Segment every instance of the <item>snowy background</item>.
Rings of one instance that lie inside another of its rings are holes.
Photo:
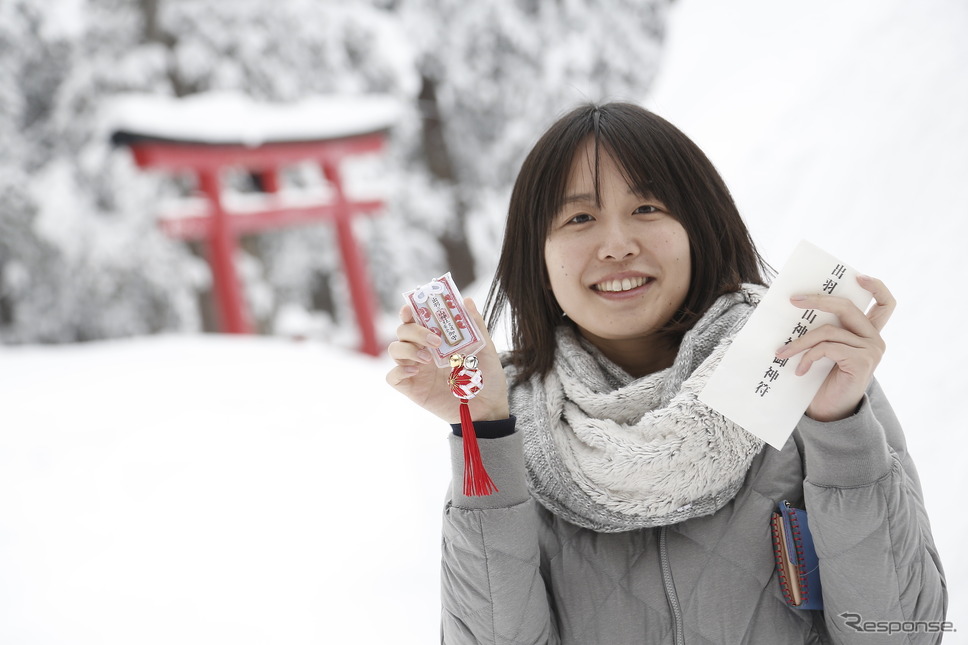
[[[383,384],[388,360],[362,357],[347,348],[354,342],[336,315],[334,334],[344,345],[270,337],[234,338],[197,334],[181,319],[161,327],[165,334],[56,346],[0,344],[0,644],[62,644],[431,642],[438,639],[438,571],[440,507],[448,480],[445,429]],[[678,0],[668,13],[654,84],[635,96],[579,83],[542,105],[544,122],[582,98],[636,99],[673,121],[704,148],[724,175],[765,256],[778,268],[803,237],[889,284],[900,304],[885,334],[890,347],[878,374],[904,425],[920,474],[951,591],[949,618],[959,630],[944,642],[968,642],[968,559],[964,555],[965,514],[955,512],[968,480],[962,459],[968,444],[958,401],[968,381],[960,369],[968,354],[946,331],[965,320],[968,306],[954,291],[967,276],[959,254],[968,230],[968,6],[959,0],[816,2],[807,6],[758,0]],[[490,189],[474,194],[478,237],[497,239],[503,178],[494,176]],[[17,254],[10,237],[12,205],[22,204],[8,177],[2,185],[0,247],[26,267],[43,253]],[[576,74],[571,47],[551,48],[543,75],[550,88]],[[103,152],[110,168],[137,185],[120,201],[136,205],[158,187],[141,183],[117,153]],[[455,205],[454,194],[427,179],[428,209]],[[477,257],[479,280],[464,293],[483,297],[493,245]],[[526,145],[541,128],[527,121],[501,132]],[[114,328],[106,322],[85,332],[106,337],[136,333],[140,323]],[[394,25],[384,20],[382,46],[408,53]],[[191,260],[152,241],[155,256],[139,260]],[[53,186],[64,187],[66,172],[38,162]],[[490,15],[492,25],[504,17],[503,34],[513,33],[512,11]],[[52,202],[41,200],[42,218],[59,223]],[[6,270],[7,291],[28,278]],[[486,148],[492,162],[515,147]],[[419,204],[422,192],[413,188],[405,199]],[[437,224],[414,223],[422,237]],[[400,82],[406,94],[419,82]],[[387,306],[386,335],[394,328]],[[62,236],[85,235],[77,226]]]

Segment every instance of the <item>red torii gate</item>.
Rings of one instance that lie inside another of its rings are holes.
[[[352,199],[346,195],[339,163],[348,156],[375,152],[384,148],[386,127],[366,132],[340,133],[307,140],[264,140],[254,145],[226,140],[224,136],[217,142],[161,136],[129,127],[113,132],[112,142],[130,147],[138,167],[193,173],[197,178],[199,189],[206,199],[207,211],[201,214],[182,214],[160,220],[161,228],[176,239],[205,241],[207,246],[220,328],[226,333],[246,334],[252,330],[233,259],[239,235],[319,221],[328,221],[334,224],[360,334],[362,352],[376,356],[381,351],[375,328],[374,296],[364,260],[352,230],[352,218],[382,209],[382,199]],[[272,194],[278,196],[280,168],[306,162],[318,163],[331,190],[332,200],[322,203],[287,205],[283,199],[271,199]],[[228,168],[243,168],[260,178],[261,188],[270,195],[261,209],[230,212],[225,205],[221,188],[221,173]]]

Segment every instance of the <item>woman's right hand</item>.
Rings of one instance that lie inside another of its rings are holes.
[[[387,375],[386,379],[389,384],[425,409],[450,423],[459,423],[459,401],[451,392],[448,382],[451,367],[436,367],[431,354],[431,348],[440,346],[440,338],[416,322],[409,306],[405,305],[400,313],[403,324],[397,329],[397,340],[388,345],[388,353],[397,364]],[[465,298],[464,304],[485,338],[487,345],[476,354],[483,377],[483,388],[469,403],[471,417],[477,421],[505,419],[509,417],[509,409],[506,378],[495,347],[486,329],[483,319],[471,298]]]

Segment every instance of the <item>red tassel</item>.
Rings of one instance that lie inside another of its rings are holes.
[[[467,399],[460,399],[460,415],[464,453],[464,496],[486,496],[498,491],[496,486],[486,471],[483,462],[469,410]]]
[[[477,367],[477,359],[473,356],[465,357],[456,353],[451,359],[452,369],[449,380],[452,392],[460,401],[459,408],[464,450],[464,496],[486,496],[498,490],[496,486],[485,470],[468,405],[469,398],[473,398],[483,386],[482,376]]]

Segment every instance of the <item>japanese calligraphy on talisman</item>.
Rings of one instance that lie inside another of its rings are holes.
[[[438,367],[447,367],[451,356],[457,353],[470,356],[483,348],[486,342],[465,307],[461,296],[449,272],[426,284],[403,294],[413,312],[416,322],[441,337],[442,343],[438,348],[428,347]]]
[[[864,312],[873,297],[856,282],[857,271],[811,243],[803,241],[797,247],[746,324],[737,335],[699,397],[702,402],[779,450],[787,440],[804,412],[834,365],[830,359],[822,358],[803,376],[794,374],[802,353],[782,360],[775,356],[776,349],[825,324],[839,325],[838,317],[827,312],[796,307],[789,301],[792,295],[825,294],[847,298]]]

